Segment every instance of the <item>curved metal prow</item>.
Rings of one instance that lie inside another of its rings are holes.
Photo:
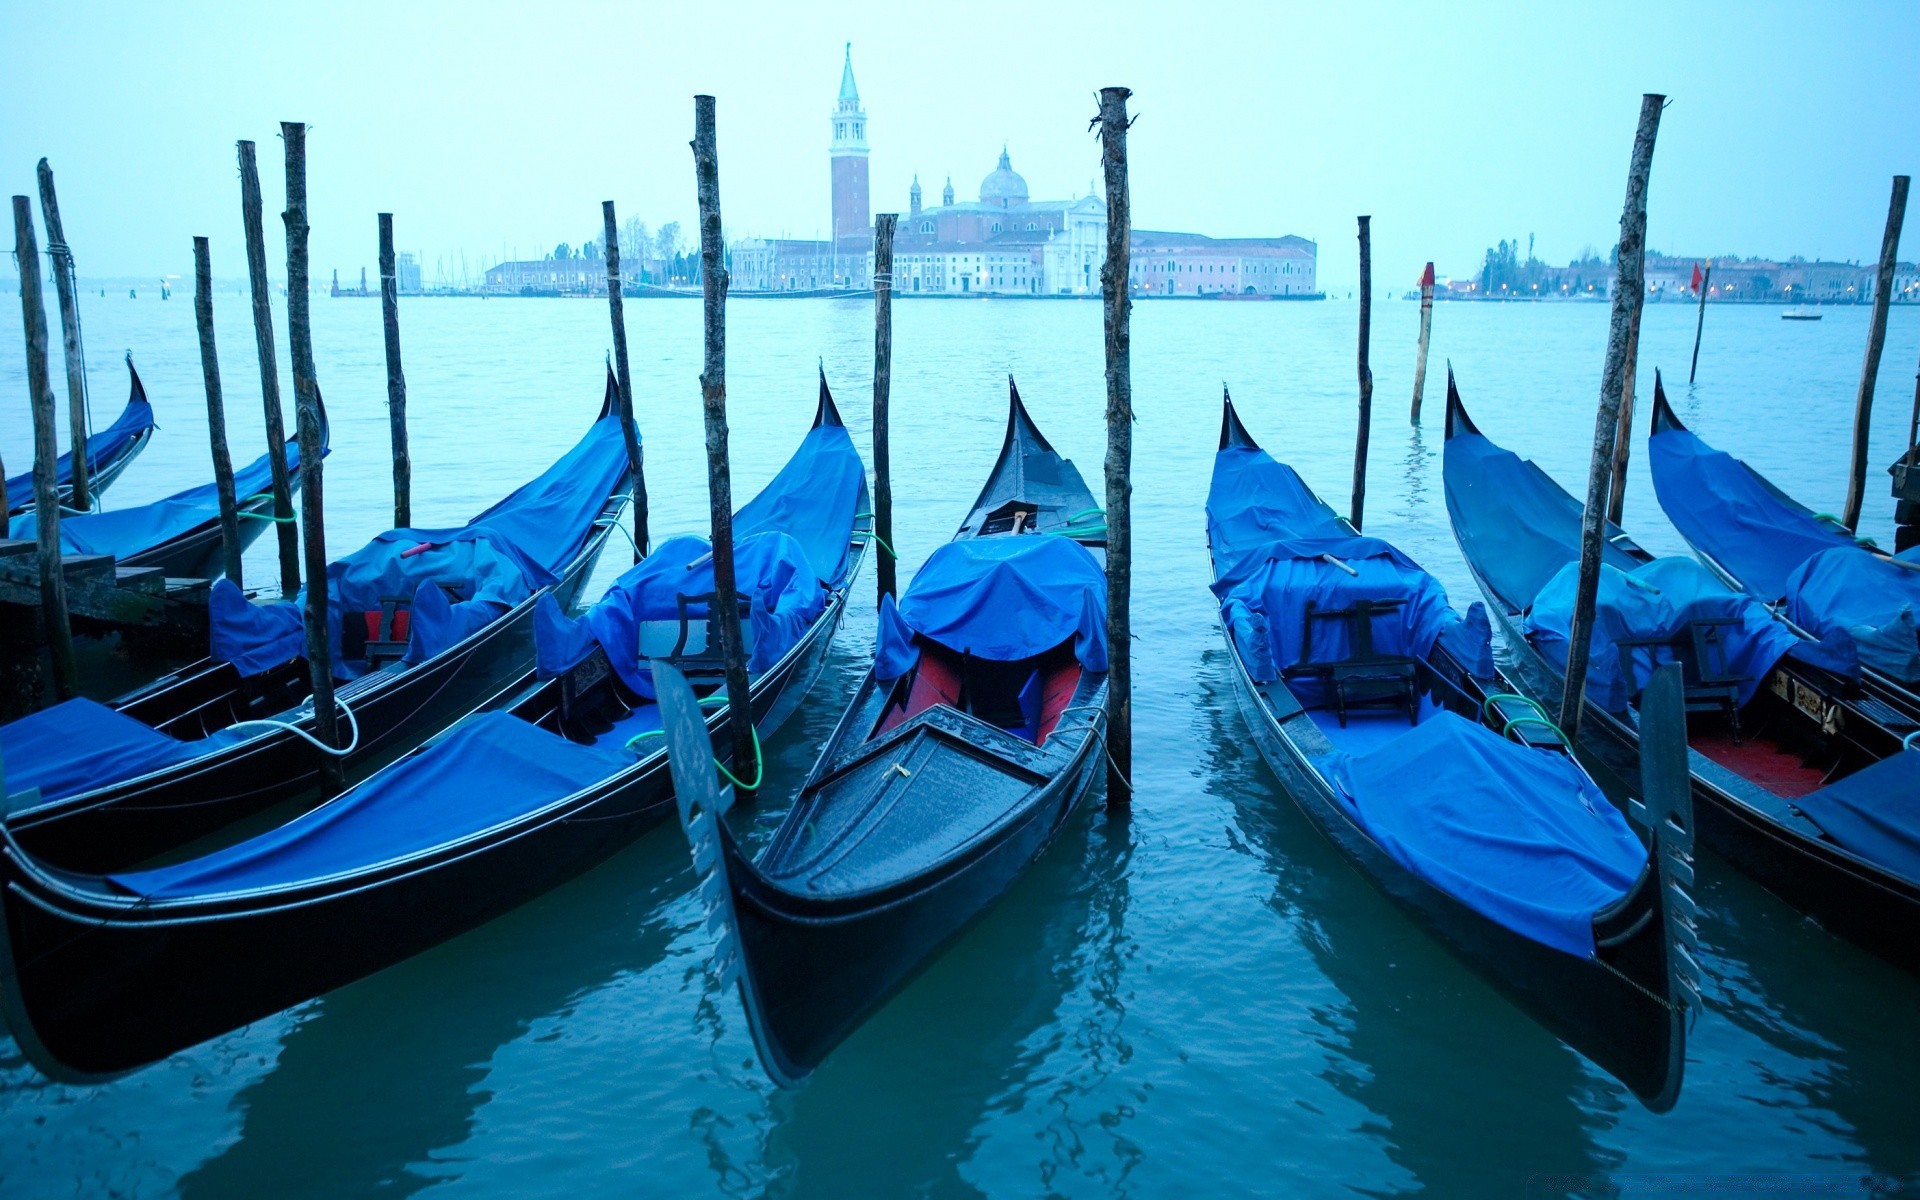
[[[138,403],[147,405],[151,409],[151,404],[145,391],[143,383],[134,365],[130,351],[125,354],[125,361],[130,377],[130,389],[129,404]]]
[[[1227,386],[1223,382],[1223,410],[1219,449],[1223,450],[1231,448],[1260,449],[1257,444],[1238,417]]]
[[[1029,441],[1039,449],[1051,453],[1053,448],[1045,437],[1038,429],[1023,403],[1013,376],[1009,374],[1008,379],[1010,399],[1008,426],[1002,451],[1020,441]]]
[[[596,419],[602,419],[619,412],[619,390],[616,374],[609,359],[606,371],[606,381],[603,402]]]

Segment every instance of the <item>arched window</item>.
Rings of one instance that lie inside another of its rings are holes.
[[[997,221],[992,223],[991,228],[991,232],[996,234],[1002,231],[1002,224]]]
[[[923,222],[921,228],[921,232],[927,234],[933,233],[934,227],[931,222]]]
[[[1032,222],[1029,222],[1026,227],[1027,231],[1036,231],[1036,224]]]

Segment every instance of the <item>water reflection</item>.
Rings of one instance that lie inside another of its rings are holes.
[[[1205,654],[1196,724],[1208,752],[1207,788],[1230,799],[1238,826],[1274,874],[1273,906],[1346,1002],[1315,1010],[1316,1040],[1333,1055],[1322,1078],[1380,1119],[1364,1129],[1428,1196],[1520,1195],[1534,1174],[1595,1175],[1618,1166],[1621,1157],[1597,1144],[1626,1104],[1624,1089],[1591,1068],[1465,968],[1373,888],[1298,810],[1252,747],[1232,689],[1226,653],[1218,649]]]
[[[1111,1109],[1088,1113],[1084,1102],[1130,1057],[1119,981],[1130,946],[1124,931],[1131,839],[1125,822],[1108,823],[1095,796],[1004,899],[849,1039],[797,1091],[778,1092],[748,1063],[727,1082],[763,1094],[757,1141],[749,1160],[727,1152],[722,1129],[707,1140],[713,1180],[728,1194],[841,1197],[855,1179],[863,1195],[997,1195],[1005,1188],[973,1177],[969,1165],[995,1114],[1042,1112],[1043,1178],[1081,1171],[1119,1188],[1137,1152],[1120,1132],[1128,1113]],[[720,996],[724,1021],[738,1025],[737,999]]]
[[[179,1181],[187,1197],[359,1194],[378,1188],[403,1196],[463,1171],[458,1147],[469,1139],[477,1112],[492,1096],[487,1084],[493,1054],[543,1018],[564,1014],[577,1000],[621,974],[643,971],[663,959],[674,932],[663,912],[686,886],[684,844],[661,829],[588,874],[484,927],[318,1000],[286,1039],[276,1068],[238,1094],[233,1105],[244,1113],[237,1141]]]

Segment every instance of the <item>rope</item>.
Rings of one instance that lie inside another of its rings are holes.
[[[1492,706],[1499,701],[1512,701],[1525,705],[1544,718],[1548,714],[1539,703],[1528,697],[1514,693],[1499,692],[1490,694],[1485,699],[1482,709],[1482,718],[1490,723],[1496,717]]]
[[[764,779],[764,762],[757,734],[757,728],[750,725],[756,765],[755,777],[752,783],[745,783],[735,777],[725,764],[716,757],[714,761],[719,772],[738,789],[751,792],[758,790]]]
[[[1067,518],[1066,524],[1070,525],[1090,515],[1102,514],[1102,509],[1094,507],[1079,512]]]
[[[310,743],[323,753],[339,758],[347,757],[357,748],[360,735],[356,718],[347,704],[337,698],[334,705],[346,716],[352,732],[349,743],[346,747],[337,749],[329,746],[318,738],[295,724],[269,719],[256,719],[237,722],[228,728],[236,729],[251,726],[263,726],[277,728],[291,733]]]
[[[891,557],[898,561],[900,555],[883,539],[877,533],[870,530],[862,530],[855,533],[862,533],[875,542]]]
[[[1515,727],[1523,725],[1536,725],[1548,728],[1571,746],[1571,741],[1557,724],[1543,716],[1528,715],[1524,714],[1506,721],[1501,731],[1501,737],[1507,737]]]
[[[1902,739],[1901,746],[1903,750],[1913,749],[1917,738],[1920,739],[1920,730],[1916,730],[1907,735]]]
[[[1136,792],[1130,779],[1114,759],[1108,746],[1104,731],[1097,725],[1091,722],[1085,727],[1100,743],[1103,754],[1112,772],[1119,777],[1125,786],[1130,797]],[[1105,713],[1103,706],[1069,706],[1062,710],[1062,715],[1075,711]]]

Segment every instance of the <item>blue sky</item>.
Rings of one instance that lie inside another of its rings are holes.
[[[1664,251],[1871,258],[1877,253],[1890,177],[1920,164],[1920,3],[1507,5],[1214,3],[1039,5],[337,3],[297,10],[262,4],[25,4],[0,7],[0,42],[11,49],[0,82],[0,179],[7,193],[34,191],[34,161],[49,156],[83,274],[190,273],[192,235],[212,236],[217,274],[238,275],[241,256],[234,140],[260,143],[272,250],[279,257],[280,119],[308,121],[314,273],[351,276],[374,260],[376,211],[393,210],[402,248],[479,262],[581,241],[598,229],[601,199],[652,223],[693,220],[692,94],[718,96],[723,200],[729,234],[816,234],[828,219],[827,124],[848,39],[871,128],[874,209],[903,208],[914,171],[934,199],[947,172],[967,199],[1006,143],[1037,199],[1085,192],[1098,167],[1087,125],[1099,85],[1134,88],[1133,184],[1137,226],[1231,235],[1297,233],[1320,241],[1323,282],[1337,290],[1354,280],[1354,214],[1372,213],[1377,278],[1396,288],[1433,257],[1442,273],[1469,273],[1493,240],[1534,235],[1540,256],[1554,261],[1613,243],[1640,93],[1670,95],[1654,165],[1649,241]],[[1920,247],[1914,212],[1902,257]]]

